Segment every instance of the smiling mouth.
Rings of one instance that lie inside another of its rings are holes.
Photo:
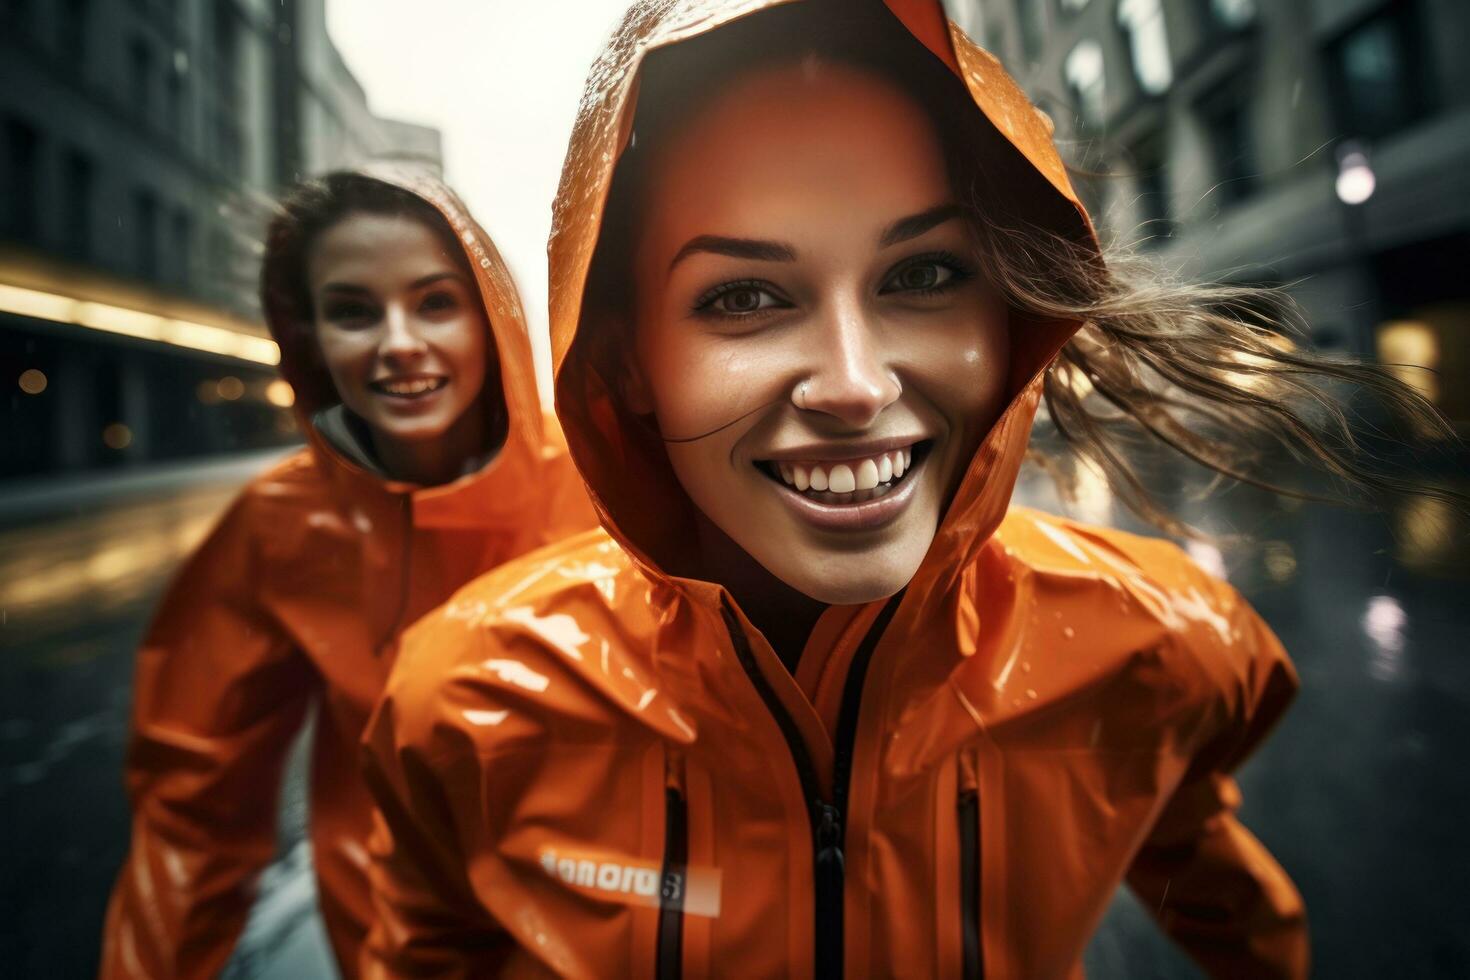
[[[370,386],[376,392],[396,398],[411,399],[423,397],[443,388],[448,382],[447,378],[440,376],[424,377],[389,379],[370,382]]]
[[[756,463],[757,468],[769,479],[813,502],[830,506],[858,505],[883,497],[901,487],[923,461],[932,446],[932,440],[925,440],[907,446],[872,455],[845,460],[763,460]]]

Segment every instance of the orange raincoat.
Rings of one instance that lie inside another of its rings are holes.
[[[266,310],[269,323],[282,348],[282,373],[295,388],[297,413],[311,444],[251,482],[171,585],[139,653],[126,779],[135,815],[130,850],[108,907],[101,976],[112,978],[216,977],[226,963],[252,903],[255,879],[276,853],[277,792],[287,751],[313,703],[317,712],[311,759],[310,836],[326,925],[339,962],[352,977],[370,916],[366,870],[371,803],[359,773],[359,736],[393,663],[401,630],[471,578],[501,563],[596,522],[553,420],[544,418],[535,387],[528,333],[514,283],[492,243],[446,186],[428,178],[377,168],[370,176],[407,188],[439,209],[462,242],[479,285],[498,356],[509,430],[501,450],[480,471],[446,485],[426,488],[385,481],[333,448],[312,423],[314,410],[336,401],[334,390],[304,332],[292,329],[283,310]]]
[[[484,576],[414,628],[366,735],[370,780],[383,820],[373,840],[376,923],[363,959],[365,976],[978,977],[1035,980],[1080,976],[1082,949],[1125,877],[1170,935],[1218,977],[1303,977],[1308,957],[1303,907],[1287,875],[1232,814],[1240,798],[1231,774],[1290,702],[1297,680],[1276,638],[1230,586],[1203,573],[1173,545],[1009,507],[1040,393],[1041,372],[1078,325],[1013,320],[1012,401],[977,450],[917,576],[894,600],[824,612],[792,676],[722,587],[672,574],[689,545],[689,509],[660,445],[588,362],[584,302],[612,169],[628,132],[641,57],[776,3],[639,4],[593,71],[563,175],[551,248],[552,321],[558,413],[607,531],[574,538]],[[1092,236],[1043,121],[994,59],[944,20],[938,2],[887,2],[906,28],[961,79],[1021,170],[1013,186],[1074,236]]]

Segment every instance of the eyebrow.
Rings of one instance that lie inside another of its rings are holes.
[[[796,250],[791,246],[781,242],[710,235],[700,235],[691,239],[682,246],[670,262],[670,269],[692,254],[703,252],[750,260],[790,262],[796,260]]]
[[[674,256],[669,265],[670,270],[684,259],[695,253],[708,253],[749,260],[789,262],[797,259],[796,250],[788,244],[776,241],[709,235],[700,235],[689,240]],[[885,248],[915,238],[940,225],[961,215],[959,204],[945,203],[900,219],[889,225],[879,237],[879,246]]]
[[[427,275],[416,280],[409,284],[409,290],[420,289],[439,281],[449,279],[464,281],[464,277],[458,273],[446,271]],[[363,294],[372,293],[371,289],[362,285],[334,281],[323,284],[322,292],[339,292]]]
[[[952,203],[945,203],[897,220],[885,229],[879,239],[879,246],[885,248],[915,238],[940,225],[960,216],[962,212],[958,204]]]

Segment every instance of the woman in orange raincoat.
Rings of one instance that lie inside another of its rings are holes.
[[[314,706],[309,831],[326,928],[343,972],[352,977],[370,916],[366,872],[371,803],[358,771],[358,738],[396,655],[401,630],[477,574],[596,521],[553,422],[543,417],[535,386],[528,335],[515,285],[492,242],[449,189],[433,178],[382,167],[310,181],[288,195],[270,229],[262,275],[263,304],[309,445],[248,485],[170,587],[139,654],[127,782],[134,812],[130,851],[112,896],[105,929],[102,977],[215,977],[225,965],[251,906],[256,878],[276,853],[277,792],[287,751]]]
[[[376,922],[364,954],[366,976],[1077,977],[1085,943],[1124,878],[1174,939],[1217,977],[1303,977],[1309,956],[1303,904],[1287,875],[1233,814],[1240,797],[1231,773],[1282,715],[1297,679],[1277,639],[1231,587],[1198,569],[1173,545],[1009,506],[1038,406],[1142,508],[1147,502],[1106,428],[1131,421],[1210,466],[1232,472],[1227,435],[1309,433],[1293,404],[1320,363],[1275,344],[1251,291],[1160,284],[1103,255],[1040,117],[991,56],[946,22],[937,1],[650,3],[637,4],[593,71],[564,171],[550,253],[557,412],[607,532],[571,539],[484,576],[414,628],[367,732],[369,779],[383,819],[373,839]],[[1368,370],[1337,368],[1413,411],[1424,405]],[[1325,464],[1358,465],[1321,449]]]

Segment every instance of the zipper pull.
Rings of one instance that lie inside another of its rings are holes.
[[[840,811],[832,804],[822,803],[821,820],[817,832],[817,846],[816,865],[823,875],[835,875],[839,876],[843,873],[845,861],[842,846],[842,817]]]

